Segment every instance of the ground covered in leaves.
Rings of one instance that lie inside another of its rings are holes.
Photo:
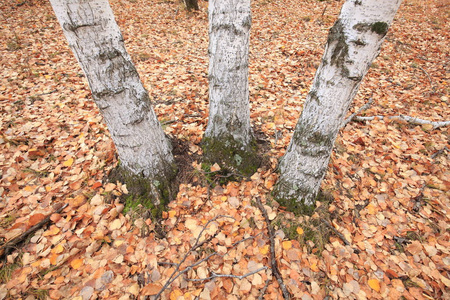
[[[282,293],[270,267],[270,246],[266,222],[255,202],[261,199],[275,232],[275,255],[285,286],[294,299],[421,299],[442,299],[450,297],[449,189],[450,185],[449,128],[407,124],[387,119],[348,123],[338,138],[323,188],[334,201],[318,202],[316,212],[310,217],[298,217],[286,212],[270,199],[270,191],[277,178],[276,165],[286,148],[322,54],[328,31],[336,18],[343,1],[252,0],[253,21],[250,57],[250,93],[252,122],[267,144],[267,162],[250,178],[224,185],[212,185],[216,175],[202,171],[198,158],[201,153],[199,145],[208,115],[207,96],[207,2],[200,1],[201,12],[188,14],[178,2],[162,0],[112,0],[112,6],[129,50],[168,136],[185,145],[192,169],[181,185],[179,193],[159,222],[142,218],[136,213],[123,214],[124,205],[117,199],[128,190],[120,183],[102,181],[117,162],[113,145],[91,96],[83,74],[68,47],[50,6],[46,1],[6,0],[0,3],[1,66],[0,73],[0,250],[0,299],[97,299],[151,299],[162,290],[162,299],[282,299]],[[447,1],[404,0],[380,54],[362,85],[352,111],[356,111],[372,97],[374,104],[361,115],[370,116],[406,115],[432,121],[448,121],[449,6]],[[4,246],[65,204],[69,205],[59,213],[51,215],[49,222],[10,249]]]

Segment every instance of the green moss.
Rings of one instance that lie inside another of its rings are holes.
[[[342,68],[344,67],[345,58],[348,54],[348,46],[345,39],[344,28],[340,19],[338,19],[330,30],[327,43],[330,44],[336,43],[330,60],[330,64],[338,66]]]
[[[48,295],[49,295],[49,291],[44,289],[39,289],[31,288],[26,291],[26,295],[30,296],[34,296],[34,299],[43,300],[47,299]]]
[[[376,22],[371,25],[371,30],[376,33],[383,36],[387,33],[389,26],[386,22]]]
[[[176,166],[171,166],[165,173],[167,174],[161,174],[152,178],[148,178],[141,175],[136,175],[119,166],[110,172],[109,177],[109,181],[114,182],[118,181],[126,184],[129,193],[122,196],[121,200],[124,204],[124,213],[138,210],[144,214],[146,212],[150,212],[152,218],[159,218],[169,202],[176,197],[177,189],[174,181],[176,173]]]
[[[320,192],[317,200],[322,202],[321,206],[317,208],[315,207],[308,207],[308,213],[311,215],[315,214],[315,218],[303,215],[304,216],[294,216],[291,214],[285,213],[287,214],[280,213],[272,223],[275,229],[282,229],[285,234],[286,239],[291,240],[297,240],[300,244],[302,248],[305,247],[309,253],[313,253],[320,256],[325,247],[329,242],[329,238],[333,233],[322,220],[331,218],[328,210],[329,204],[332,199],[328,193]]]
[[[13,271],[20,267],[21,265],[18,263],[11,263],[9,264],[4,264],[0,269],[0,284],[4,284],[8,282],[11,278]]]
[[[249,146],[244,146],[240,143],[236,141],[230,136],[227,137],[213,138],[204,137],[202,141],[202,146],[206,163],[212,164],[217,163],[226,173],[237,173],[246,176],[250,176],[255,173],[259,166],[261,161],[261,159],[257,153],[258,149],[256,142],[252,141]]]

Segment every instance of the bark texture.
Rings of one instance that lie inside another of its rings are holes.
[[[301,209],[303,205],[313,205],[314,201],[326,172],[333,145],[346,114],[363,78],[366,74],[372,62],[380,52],[380,47],[402,0],[349,0],[344,3],[338,19],[330,31],[323,58],[315,76],[312,87],[308,95],[301,115],[286,153],[280,162],[280,178],[274,189],[274,197],[285,206],[292,210]]]
[[[141,82],[138,74],[124,46],[124,41],[109,4],[107,0],[51,0],[52,6],[67,39],[70,47],[73,51],[87,78],[93,97],[103,116],[118,152],[122,171],[127,172],[127,177],[138,176],[150,179],[150,184],[155,190],[154,195],[161,194],[155,191],[164,188],[174,175],[175,171],[171,147],[152,108],[148,94]]]
[[[249,173],[253,172],[250,170],[244,170],[256,164],[256,147],[250,123],[248,77],[248,66],[249,40],[251,21],[250,0],[209,0],[209,7],[209,119],[203,142],[206,157],[213,162],[217,162],[223,166]]]

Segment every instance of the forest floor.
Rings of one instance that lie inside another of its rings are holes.
[[[68,46],[48,1],[5,0],[0,2],[0,125],[0,256],[0,299],[151,299],[162,290],[162,299],[283,299],[282,292],[272,273],[270,243],[266,221],[256,204],[261,199],[275,232],[275,255],[283,282],[293,299],[428,299],[450,299],[450,293],[450,191],[450,129],[377,118],[366,122],[350,122],[340,133],[322,186],[333,202],[318,202],[313,216],[293,216],[270,199],[270,191],[277,178],[276,167],[288,144],[322,54],[328,31],[337,17],[342,1],[252,0],[253,21],[250,51],[250,96],[252,125],[266,141],[266,163],[251,178],[222,185],[208,185],[215,177],[200,170],[200,141],[206,126],[208,111],[207,53],[208,39],[207,2],[200,0],[201,12],[187,13],[177,0],[111,0],[112,6],[126,43],[166,133],[184,147],[191,170],[185,177],[178,195],[159,222],[141,218],[137,213],[125,214],[118,197],[128,191],[121,183],[102,181],[117,162],[113,145],[92,98],[84,76]],[[404,0],[378,57],[361,86],[351,113],[373,98],[372,106],[360,114],[366,116],[410,116],[432,121],[449,121],[449,3],[445,1]],[[5,246],[59,208],[64,210],[51,216],[47,223],[9,249]]]

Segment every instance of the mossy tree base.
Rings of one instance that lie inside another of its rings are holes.
[[[178,190],[175,180],[177,169],[173,166],[167,168],[166,172],[150,178],[142,175],[137,175],[132,173],[121,166],[118,166],[112,170],[108,176],[108,180],[113,183],[118,181],[125,184],[129,193],[125,195],[123,195],[121,200],[125,205],[124,212],[128,212],[136,209],[140,205],[151,213],[151,218],[159,218],[169,202],[175,198]]]
[[[279,203],[281,207],[286,207],[286,210],[292,212],[296,215],[306,215],[311,216],[316,208],[315,201],[330,203],[333,199],[329,193],[325,192],[320,189],[313,197],[314,200],[312,201],[305,202],[300,195],[295,197],[283,197],[282,189],[280,191],[281,185],[277,184],[274,189],[272,193],[273,199]]]
[[[231,172],[234,172],[244,176],[250,176],[255,173],[261,163],[261,158],[258,153],[258,147],[256,141],[252,141],[248,146],[243,145],[235,140],[230,136],[228,137],[212,138],[208,137],[204,137],[202,141],[202,147],[205,161],[212,164],[217,163],[221,168]]]

